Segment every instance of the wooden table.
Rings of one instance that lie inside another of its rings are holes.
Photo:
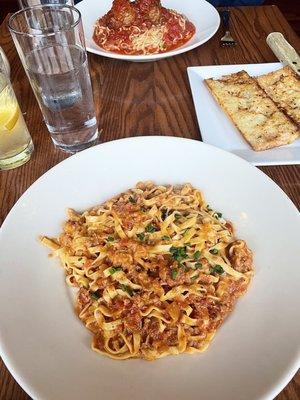
[[[219,45],[221,30],[208,42],[202,46],[185,54],[156,62],[146,63],[131,63],[103,58],[93,55],[89,56],[99,126],[102,130],[101,142],[126,137],[155,134],[171,135],[200,140],[201,136],[197,122],[186,71],[187,66],[222,64],[274,62],[276,58],[265,43],[266,36],[273,31],[281,31],[295,48],[300,52],[300,41],[276,6],[236,8],[232,10],[232,32],[239,43],[238,47],[221,49]],[[44,124],[37,104],[7,29],[5,20],[0,27],[0,43],[11,62],[13,83],[35,145],[35,151],[29,163],[14,170],[0,173],[0,226],[11,208],[21,195],[33,182],[50,168],[70,155],[54,148]],[[283,189],[296,205],[300,208],[300,166],[275,166],[260,168]],[[10,374],[4,364],[0,360],[0,400],[18,400],[29,399]],[[300,400],[300,371],[276,399],[281,400]]]

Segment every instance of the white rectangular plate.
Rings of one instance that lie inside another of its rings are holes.
[[[300,164],[300,139],[298,139],[290,145],[280,147],[264,151],[257,152],[252,149],[219,105],[214,99],[204,83],[204,79],[211,78],[216,78],[243,70],[247,71],[252,76],[261,75],[278,69],[284,66],[280,63],[266,63],[262,64],[251,64],[229,65],[210,66],[188,67],[188,74],[198,121],[203,141],[215,146],[231,152],[241,157],[255,165],[277,165]]]

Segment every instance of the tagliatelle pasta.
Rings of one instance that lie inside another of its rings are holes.
[[[180,186],[158,186],[150,182],[144,182],[102,204],[81,213],[70,210],[61,235],[56,238],[41,237],[42,242],[52,249],[54,255],[59,257],[65,270],[67,283],[79,289],[76,304],[77,314],[93,335],[92,349],[115,359],[140,358],[152,360],[171,354],[202,352],[207,349],[216,331],[233,308],[236,299],[246,291],[253,274],[252,255],[245,242],[235,238],[232,224],[224,219],[221,213],[213,210],[207,205],[201,192],[187,184]]]

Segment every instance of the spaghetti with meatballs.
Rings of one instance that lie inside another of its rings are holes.
[[[143,55],[160,53],[172,50],[184,44],[191,39],[195,32],[195,26],[184,16],[173,10],[162,7],[159,0],[137,0],[133,1],[125,0],[114,0],[110,11],[102,17],[97,20],[94,29],[93,40],[104,50],[127,55]]]

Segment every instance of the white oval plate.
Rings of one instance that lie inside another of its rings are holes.
[[[81,11],[87,50],[92,53],[111,58],[129,61],[138,61],[142,62],[149,61],[153,61],[183,53],[199,46],[209,40],[215,34],[219,27],[220,19],[218,12],[211,4],[204,0],[162,0],[162,5],[168,8],[171,8],[187,16],[190,21],[196,26],[196,32],[193,38],[186,44],[174,50],[158,54],[133,56],[127,55],[123,55],[106,51],[100,48],[92,39],[95,21],[108,12],[112,5],[112,0],[84,0],[75,6]]]
[[[245,400],[272,399],[287,384],[299,366],[300,336],[300,281],[299,214],[292,203],[276,184],[257,169],[236,156],[200,142],[170,137],[139,137],[111,142],[94,147],[69,158],[51,169],[33,184],[15,205],[1,228],[0,237],[0,330],[1,354],[6,364],[19,383],[36,400],[99,400],[144,400],[165,399]],[[90,349],[91,336],[75,315],[69,291],[65,284],[63,271],[58,261],[47,257],[48,251],[37,241],[40,234],[55,235],[59,233],[68,206],[81,210],[104,201],[114,195],[133,186],[137,181],[150,179],[158,183],[180,183],[189,182],[203,191],[209,203],[233,222],[237,229],[237,235],[247,241],[255,256],[256,274],[247,294],[239,301],[235,310],[218,332],[209,349],[204,354],[172,356],[152,362],[140,360],[116,361],[97,354]]]

